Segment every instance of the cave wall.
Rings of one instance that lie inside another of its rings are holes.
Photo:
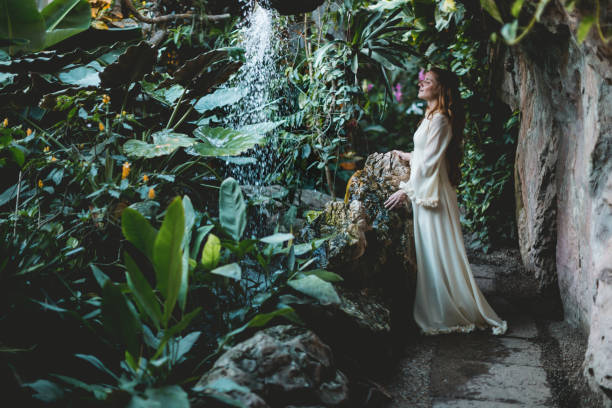
[[[580,16],[570,14],[555,0],[546,9],[540,24],[518,46],[504,48],[498,55],[500,70],[501,98],[513,108],[521,110],[521,122],[515,162],[516,201],[519,244],[525,268],[535,280],[541,295],[558,289],[563,303],[565,320],[590,334],[585,367],[585,373],[594,386],[612,396],[612,328],[610,324],[612,312],[612,204],[612,45],[604,46],[593,29],[583,44],[578,44],[574,36]]]

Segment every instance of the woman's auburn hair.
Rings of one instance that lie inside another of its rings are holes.
[[[452,137],[446,151],[446,155],[448,174],[451,184],[455,186],[459,184],[461,176],[460,166],[463,154],[463,134],[465,123],[465,113],[458,87],[459,83],[458,77],[453,72],[437,67],[432,67],[429,71],[435,75],[440,89],[435,108],[428,113],[428,118],[436,112],[439,112],[448,117],[450,121],[452,130]]]

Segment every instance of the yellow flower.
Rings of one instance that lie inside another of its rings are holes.
[[[50,151],[50,147],[49,146],[45,146],[43,149],[43,153],[44,151],[45,153]]]
[[[146,5],[146,1],[142,1],[142,6],[145,7]]]
[[[144,175],[143,176],[143,180],[145,183],[148,182],[149,178],[146,174]]]
[[[150,199],[154,199],[155,197],[155,192],[154,188],[150,188],[148,192],[148,198]]]
[[[122,112],[123,117],[124,116],[128,113],[124,110]]]
[[[100,131],[104,131],[105,127],[103,123],[101,122],[99,122],[99,126],[98,126]]]
[[[39,179],[38,182],[38,187],[41,188],[44,186],[44,185],[41,179]]]
[[[5,118],[3,121],[3,127],[8,127],[8,118]]]
[[[130,163],[128,162],[124,162],[122,168],[122,180],[127,178],[129,174],[130,170]]]
[[[26,135],[29,136],[32,134],[32,131],[29,127],[26,132]]]
[[[50,160],[52,161],[50,162],[54,162],[57,161],[56,157],[52,156]]]
[[[84,143],[80,143],[82,144],[79,144],[78,148],[79,146],[79,149],[83,149],[84,147]]]
[[[108,104],[110,101],[110,96],[106,94],[105,93],[102,97],[102,100],[103,104]]]

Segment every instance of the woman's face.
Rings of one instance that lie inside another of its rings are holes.
[[[429,71],[425,75],[424,79],[418,83],[419,90],[418,91],[418,98],[428,101],[437,99],[439,92],[439,85],[436,77],[433,72]]]

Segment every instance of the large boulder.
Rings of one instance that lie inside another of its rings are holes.
[[[238,401],[250,408],[289,407],[301,408],[314,407],[349,407],[348,381],[346,376],[335,367],[331,349],[312,332],[304,328],[287,325],[271,327],[258,332],[252,337],[236,345],[222,355],[196,385],[196,389],[212,391]]]
[[[416,332],[416,327],[412,317],[416,280],[416,258],[411,203],[390,211],[383,206],[386,199],[397,190],[400,182],[408,180],[410,173],[409,166],[391,154],[374,153],[368,157],[362,170],[357,171],[349,181],[344,202],[329,202],[319,216],[301,232],[303,238],[310,239],[323,236],[331,236],[322,250],[320,266],[343,276],[340,308],[319,310],[315,307],[301,308],[300,314],[311,323],[318,334],[344,357],[360,360],[364,369],[385,367],[394,350],[399,350],[405,338]],[[359,338],[360,342],[353,342],[353,338]]]
[[[409,166],[391,154],[374,153],[368,157],[362,170],[357,171],[349,181],[344,202],[330,202],[316,219],[302,231],[302,236],[308,239],[324,236],[332,236],[326,243],[326,257],[321,265],[342,275],[348,286],[358,288],[379,288],[391,284],[397,284],[399,279],[409,283],[416,281],[416,257],[414,247],[412,208],[409,204],[391,211],[384,208],[384,203],[389,196],[397,190],[400,182],[408,180],[410,172]]]
[[[585,361],[585,375],[591,386],[604,392],[608,398],[608,406],[612,406],[612,291],[612,250],[607,255],[599,259],[597,263],[599,274],[596,285],[596,295],[594,301],[588,345]],[[612,248],[612,239],[608,241],[609,248]]]

